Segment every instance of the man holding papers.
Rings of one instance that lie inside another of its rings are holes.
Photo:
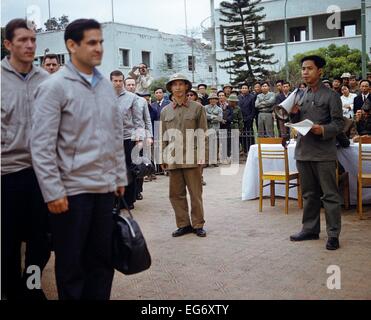
[[[341,228],[341,210],[340,199],[336,182],[336,135],[342,132],[344,124],[342,113],[342,104],[339,96],[333,91],[322,84],[321,79],[323,68],[326,63],[324,59],[315,55],[305,57],[301,60],[303,81],[308,85],[300,106],[296,105],[292,108],[290,116],[293,123],[308,120],[313,122],[311,129],[304,135],[299,133],[295,153],[295,157],[300,175],[304,204],[302,231],[290,237],[290,241],[298,241],[319,239],[320,227],[320,219],[321,199],[325,209],[326,227],[328,238],[326,246],[327,250],[335,250],[339,248],[339,236]]]

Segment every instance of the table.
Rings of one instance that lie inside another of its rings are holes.
[[[243,176],[242,185],[242,200],[251,200],[259,197],[259,173],[258,150],[258,145],[256,144],[251,146],[246,163]],[[339,148],[337,152],[339,162],[343,165],[344,168],[349,174],[350,203],[354,206],[357,202],[357,184],[358,162],[358,151],[359,147],[358,143],[349,145],[351,146],[347,148]],[[263,165],[264,171],[280,170],[284,171],[284,164],[282,160],[263,160]],[[296,143],[291,141],[288,147],[288,151],[289,167],[290,171],[296,171],[296,161],[294,158],[294,154]],[[367,204],[371,203],[371,189],[363,189],[363,203]],[[285,196],[285,185],[276,185],[276,196]],[[371,173],[371,162],[363,162],[363,172]],[[292,198],[297,199],[297,188],[291,188],[289,192],[289,197]],[[264,196],[270,196],[270,190],[267,186],[263,191]],[[282,149],[282,145],[269,145],[270,150],[271,149]],[[364,150],[371,150],[371,145],[363,145]],[[262,148],[266,147],[267,145],[262,145]]]
[[[244,171],[242,183],[242,200],[251,200],[259,197],[259,172],[258,149],[258,145],[254,143],[250,148]],[[273,160],[263,159],[263,165],[264,171],[284,171],[284,160]],[[289,142],[291,143],[287,146],[288,152],[289,167],[290,171],[296,171],[296,161],[294,158],[294,154],[296,143]],[[285,196],[285,186],[276,184],[275,189],[276,196]],[[269,147],[272,150],[282,150],[283,148],[281,144],[273,145],[266,145],[262,144],[262,149]],[[297,188],[291,188],[289,191],[289,198],[297,198]],[[263,190],[263,196],[270,196],[270,188],[266,186]]]
[[[356,144],[351,144],[349,148],[340,148],[337,153],[339,162],[343,165],[344,168],[349,174],[350,203],[355,205],[357,202],[357,185],[358,163],[358,157],[359,143],[354,143]],[[371,204],[371,188],[364,188],[362,195],[362,202],[365,204]],[[364,161],[362,166],[364,173],[371,173],[371,161]],[[364,150],[371,150],[371,145],[363,145],[362,148]]]

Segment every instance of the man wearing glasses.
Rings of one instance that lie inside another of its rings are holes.
[[[133,78],[135,80],[136,84],[136,93],[139,94],[143,94],[150,91],[149,90],[149,89],[153,81],[153,77],[149,74],[148,66],[144,63],[142,63],[138,66],[134,66],[132,70],[129,72],[129,76]]]

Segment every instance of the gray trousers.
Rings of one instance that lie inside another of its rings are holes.
[[[272,113],[268,113],[260,112],[258,116],[258,132],[259,136],[265,136],[274,137],[274,129],[273,118]]]
[[[316,234],[320,234],[320,221],[321,199],[325,209],[326,227],[327,233],[329,237],[338,237],[341,230],[341,202],[336,181],[336,161],[297,161],[297,168],[300,174],[300,180],[302,192],[304,208],[303,213],[303,231]]]

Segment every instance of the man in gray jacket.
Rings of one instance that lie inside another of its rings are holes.
[[[34,92],[37,86],[48,77],[48,72],[32,65],[34,59],[36,47],[36,37],[34,32],[23,19],[13,19],[6,25],[4,44],[10,55],[2,60],[1,65],[1,173],[1,198],[1,298],[9,300],[45,298],[41,289],[33,286],[26,288],[27,277],[40,275],[50,256],[49,242],[47,236],[47,219],[48,211],[43,199],[32,165],[31,155],[29,146],[31,133],[31,116],[34,110]],[[21,272],[21,241],[26,242],[25,273],[23,279]],[[29,266],[33,266],[39,269],[28,270]]]
[[[325,209],[326,225],[328,240],[326,246],[327,250],[335,250],[339,248],[339,236],[341,228],[341,212],[340,199],[336,179],[336,162],[337,158],[336,137],[343,129],[344,124],[341,100],[337,93],[326,87],[321,81],[322,72],[326,63],[324,59],[315,55],[305,57],[301,60],[302,66],[302,78],[308,86],[304,94],[302,106],[294,106],[291,113],[292,122],[296,122],[308,119],[314,123],[310,131],[304,136],[299,134],[295,151],[295,156],[299,173],[304,202],[303,221],[302,231],[290,237],[291,241],[298,241],[319,239],[320,227],[320,211],[322,202]]]
[[[272,113],[275,102],[275,94],[270,91],[270,87],[268,82],[262,82],[261,87],[262,93],[259,94],[255,102],[255,106],[257,110],[258,114],[258,130],[259,136],[267,136],[274,137],[274,130],[273,117]]]
[[[125,81],[125,89],[132,93],[137,93],[137,104],[141,111],[141,118],[144,124],[145,132],[145,136],[144,143],[146,143],[140,147],[146,148],[150,147],[153,143],[153,137],[152,126],[148,103],[146,99],[140,95],[143,95],[137,91],[137,84],[133,78],[128,77]],[[143,193],[143,184],[144,178],[138,178],[136,182],[136,193],[135,200],[142,200],[143,198],[142,191]],[[141,157],[143,154],[143,150],[140,153]]]
[[[32,132],[31,148],[35,169],[45,201],[51,213],[51,222],[56,258],[56,276],[59,298],[63,300],[109,300],[114,272],[112,265],[112,238],[113,226],[112,211],[115,194],[121,196],[127,183],[124,150],[122,143],[123,127],[115,93],[110,82],[104,78],[95,67],[101,63],[103,52],[102,41],[102,32],[100,24],[96,20],[80,19],[74,21],[67,26],[64,37],[71,59],[64,68],[40,85],[35,96],[35,111]]]
[[[144,130],[143,113],[142,108],[138,102],[137,95],[126,90],[124,86],[124,76],[122,72],[117,70],[110,73],[110,79],[117,93],[120,112],[124,128],[123,135],[123,142],[125,150],[125,155],[126,165],[129,170],[132,163],[132,151],[134,147],[144,139],[145,134]],[[134,209],[134,204],[136,200],[137,190],[136,180],[128,169],[128,184],[125,191],[125,200],[130,210]]]

